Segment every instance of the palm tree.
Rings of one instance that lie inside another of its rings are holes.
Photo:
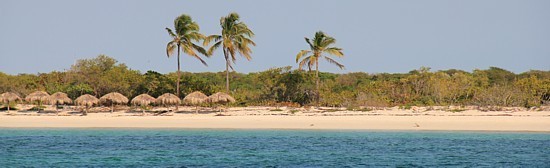
[[[321,57],[325,58],[329,63],[334,64],[340,68],[340,69],[344,69],[344,66],[328,56],[332,55],[338,57],[343,57],[344,55],[341,48],[333,47],[336,42],[334,38],[327,35],[321,31],[315,33],[315,37],[311,40],[305,36],[305,40],[308,44],[311,50],[302,50],[297,54],[296,59],[296,63],[299,63],[299,69],[302,69],[306,64],[310,72],[313,66],[315,66],[316,76],[317,105],[319,102],[319,64],[318,62]],[[324,56],[324,53],[329,54]]]
[[[177,50],[177,62],[178,66],[177,75],[177,83],[176,94],[179,98],[180,96],[180,50],[184,52],[184,53],[197,59],[203,64],[207,67],[207,63],[197,54],[197,52],[204,55],[208,56],[206,50],[193,42],[197,42],[204,39],[205,37],[203,34],[199,33],[199,25],[195,22],[194,22],[190,16],[183,14],[174,20],[174,31],[169,28],[165,28],[168,32],[172,39],[167,45],[166,52],[169,58],[174,52],[174,50]],[[177,111],[177,105],[176,108]]]
[[[242,56],[246,58],[247,60],[251,60],[251,50],[249,45],[256,45],[251,39],[255,34],[249,29],[245,23],[239,21],[240,17],[237,13],[230,13],[229,15],[220,19],[220,23],[222,30],[222,35],[211,35],[205,38],[203,46],[207,46],[212,40],[214,43],[210,49],[209,47],[208,54],[212,55],[215,50],[221,46],[222,46],[226,62],[226,91],[229,95],[229,68],[234,69],[230,61],[230,57],[234,64],[236,60],[236,53],[238,53]]]

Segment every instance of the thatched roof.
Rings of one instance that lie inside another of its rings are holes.
[[[155,102],[156,100],[155,98],[147,94],[141,94],[135,97],[131,100],[131,103],[135,105],[149,105]]]
[[[212,95],[207,98],[207,101],[211,103],[231,103],[235,102],[235,99],[229,95],[225,93],[221,92],[218,92]]]
[[[99,99],[100,103],[111,103],[120,104],[124,104],[128,103],[128,98],[121,94],[117,92],[112,92],[103,96]]]
[[[165,93],[157,98],[156,102],[157,104],[168,105],[178,105],[182,102],[181,101],[176,95],[169,93]]]
[[[99,99],[98,99],[94,96],[87,94],[81,96],[74,100],[77,105],[88,106],[92,106],[96,104],[99,104]]]
[[[66,93],[58,92],[55,93],[51,95],[47,98],[47,103],[52,104],[68,104],[72,103],[72,101],[68,96]]]
[[[22,99],[15,93],[10,92],[6,92],[0,95],[0,102],[6,102],[4,103],[15,101],[21,101]]]
[[[25,99],[27,102],[40,101],[42,102],[47,101],[48,97],[50,96],[47,92],[43,91],[38,91],[34,92],[26,96]]]
[[[183,100],[183,102],[191,104],[199,104],[205,102],[208,97],[206,95],[199,91],[195,91],[187,95]]]

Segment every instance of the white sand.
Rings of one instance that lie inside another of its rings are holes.
[[[201,128],[246,129],[346,129],[369,130],[458,130],[481,131],[521,131],[550,132],[550,111],[521,111],[513,112],[509,111],[489,112],[484,112],[473,110],[458,112],[433,111],[417,112],[410,110],[403,110],[393,109],[364,112],[354,111],[320,112],[324,110],[304,110],[291,114],[288,109],[281,111],[270,111],[268,107],[250,107],[248,108],[233,108],[223,113],[230,116],[215,116],[216,112],[204,112],[200,114],[193,114],[193,108],[182,108],[189,111],[184,113],[176,113],[171,116],[154,116],[150,114],[143,116],[139,113],[133,113],[117,112],[112,114],[107,112],[99,113],[91,113],[87,116],[79,116],[79,114],[73,114],[65,116],[55,116],[55,114],[40,114],[24,112],[20,112],[15,115],[8,115],[4,112],[0,113],[0,127],[22,127],[45,128],[49,127],[100,128]]]

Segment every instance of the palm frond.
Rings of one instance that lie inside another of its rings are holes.
[[[208,49],[207,53],[209,56],[213,55],[213,53],[216,49],[220,47],[222,43],[223,42],[219,41],[217,42]]]
[[[204,35],[198,32],[189,32],[189,33],[185,35],[186,38],[190,40],[192,40],[198,42],[201,40],[202,40],[206,37]]]
[[[192,47],[193,46],[188,44],[186,45],[181,46],[181,48],[184,53],[189,55],[192,56],[198,57],[197,53],[195,51]]]
[[[203,46],[208,46],[210,42],[217,42],[221,40],[222,36],[220,35],[212,35],[205,37],[203,42]]]
[[[329,62],[329,63],[334,64],[340,68],[340,69],[344,69],[345,68],[344,65],[341,64],[334,60],[330,58],[325,56],[324,58]]]
[[[196,44],[192,43],[191,42],[191,47],[196,51],[201,54],[206,56],[209,57],[209,56],[206,50],[202,47]]]
[[[306,43],[307,42],[309,46],[312,51],[316,50],[315,46],[312,44],[310,39],[306,37],[305,38]]]
[[[314,64],[316,64],[318,60],[318,56],[314,55],[313,54],[310,58],[309,56],[309,62],[308,67],[310,72]]]
[[[306,57],[299,62],[299,66],[298,69],[303,69],[303,66],[306,64],[308,64],[309,67],[309,61],[311,60],[308,58],[313,56],[311,55],[307,57]]]
[[[231,63],[229,64],[228,64],[230,69],[234,71],[235,70],[232,65]]]
[[[298,63],[300,59],[301,58],[305,55],[309,54],[310,53],[312,52],[309,50],[301,50],[296,56],[296,63]]]
[[[209,56],[206,50],[202,47],[196,44],[192,43],[191,44],[192,48],[201,54],[206,56],[209,57]]]
[[[343,57],[344,55],[341,48],[331,47],[332,48],[328,48],[323,51],[327,53],[329,54],[332,55],[339,57]]]
[[[236,51],[234,50],[237,50],[233,47],[229,47],[231,48],[228,48],[229,54],[230,55],[233,62],[235,63],[236,59],[235,54],[236,56]]]
[[[168,57],[170,57],[176,49],[175,49],[177,45],[173,44],[177,42],[173,41],[172,41],[167,44],[166,53]]]
[[[169,34],[172,38],[176,38],[177,36],[178,35],[174,34],[174,32],[169,28],[165,28]]]
[[[329,47],[331,45],[336,43],[336,40],[333,38],[328,36],[324,36],[326,37],[321,41],[320,42],[320,47],[325,48]]]
[[[199,62],[200,60],[202,64],[206,66],[208,66],[208,63],[207,65],[206,61],[203,60],[200,56],[196,55],[195,56],[191,56],[199,60]]]

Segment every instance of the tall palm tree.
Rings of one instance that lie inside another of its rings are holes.
[[[226,91],[229,95],[229,68],[234,69],[229,59],[235,64],[237,52],[248,60],[251,60],[251,52],[250,45],[256,45],[251,39],[255,34],[249,29],[245,23],[239,21],[240,17],[237,13],[230,13],[229,15],[220,19],[220,23],[222,30],[222,35],[211,35],[205,38],[203,46],[207,46],[212,40],[214,43],[208,51],[209,55],[212,55],[215,50],[221,46],[222,47],[226,62]]]
[[[207,63],[196,53],[199,53],[208,56],[206,50],[200,46],[194,43],[204,39],[205,37],[203,34],[199,33],[199,25],[195,22],[194,22],[190,16],[183,14],[174,20],[174,31],[169,28],[165,28],[168,32],[172,39],[167,45],[166,52],[168,57],[174,54],[174,50],[177,50],[177,62],[178,66],[177,75],[177,82],[176,95],[180,98],[180,50],[186,54],[199,60],[203,64],[207,67]]]
[[[332,46],[337,42],[334,38],[327,35],[321,31],[315,33],[315,37],[311,40],[305,36],[305,40],[308,44],[310,48],[309,50],[302,50],[297,54],[296,59],[296,63],[299,63],[299,69],[305,68],[303,67],[306,66],[308,67],[309,71],[311,71],[313,65],[315,67],[317,99],[317,105],[319,102],[319,64],[318,62],[321,57],[325,58],[329,63],[334,64],[340,68],[340,69],[344,69],[344,65],[340,63],[329,57],[330,55],[342,58],[344,55],[341,48],[339,48]]]

